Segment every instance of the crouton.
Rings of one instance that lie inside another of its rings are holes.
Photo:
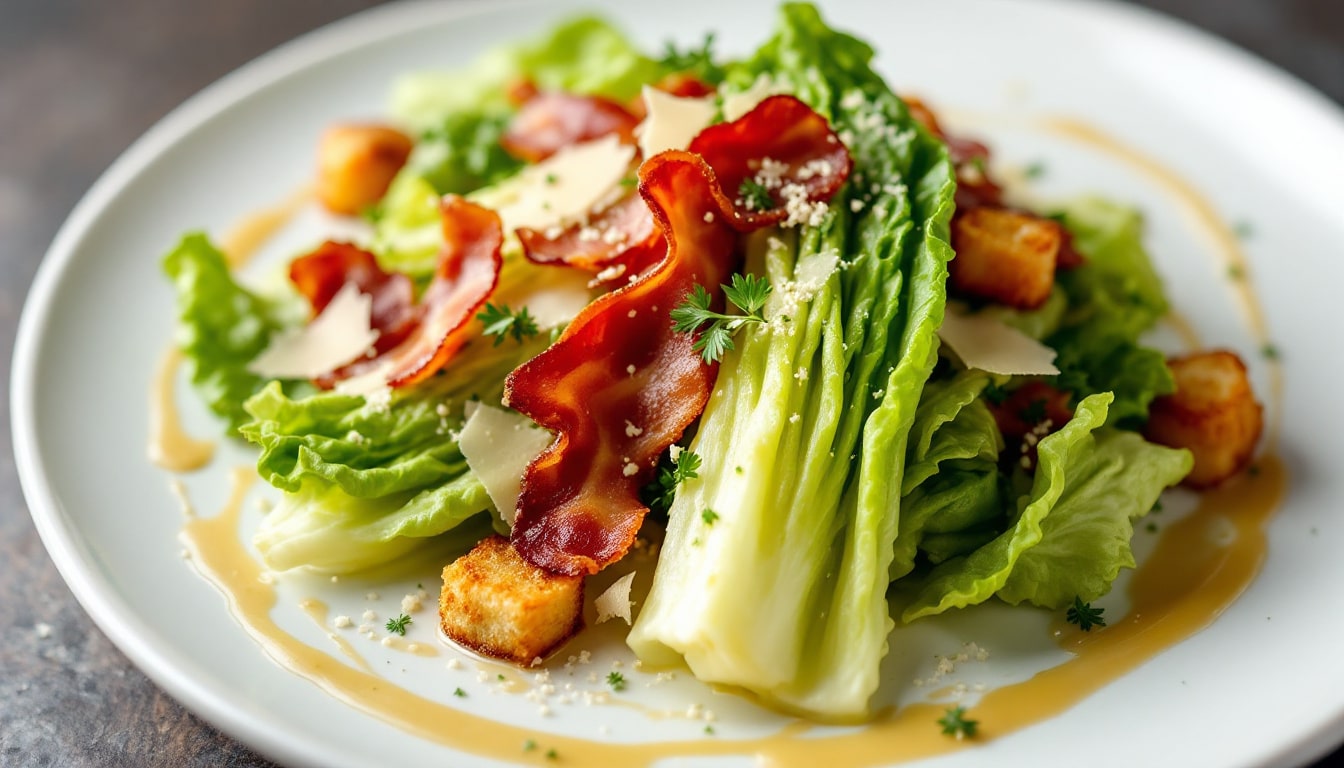
[[[450,639],[479,653],[525,666],[537,658],[543,658],[582,628],[584,577],[554,574],[536,567],[521,557],[506,538],[493,536],[482,541],[470,552],[444,568],[440,605],[440,626]]]
[[[1254,397],[1244,364],[1235,354],[1227,351],[1210,351],[1172,359],[1167,362],[1175,378],[1176,392],[1155,399],[1150,408],[1150,417],[1143,434],[1150,440],[1167,446],[1187,448],[1194,454],[1194,466],[1184,483],[1194,488],[1207,488],[1220,483],[1248,466],[1263,427],[1262,408]]]
[[[386,192],[393,178],[407,161],[414,143],[409,137],[394,129],[378,125],[341,124],[331,127],[321,137],[318,153],[318,196],[323,206],[335,214],[355,215],[379,201]]]
[[[1018,309],[1033,309],[1044,303],[1051,293],[1062,235],[1058,222],[1008,210],[982,207],[965,211],[953,221],[953,239],[956,256],[950,264],[950,287],[961,294],[986,299]]]

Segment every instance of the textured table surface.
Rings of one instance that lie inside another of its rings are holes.
[[[162,0],[0,0],[0,404],[0,435],[9,436],[9,380],[14,331],[29,284],[55,231],[83,192],[126,146],[174,106],[240,64],[303,32],[376,3],[364,0],[243,0],[215,3]],[[147,680],[94,626],[63,583],[37,537],[16,477],[11,442],[0,436],[0,766],[266,766],[270,763],[189,713]],[[1190,21],[1255,52],[1344,103],[1344,3],[1337,0],[1151,0],[1144,4]],[[39,636],[38,625],[51,628],[48,637]]]

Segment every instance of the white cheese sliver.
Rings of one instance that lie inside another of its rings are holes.
[[[359,291],[355,285],[347,283],[316,318],[302,328],[288,330],[276,335],[264,351],[248,364],[247,370],[264,377],[294,379],[313,378],[329,372],[364,355],[378,337],[378,331],[371,329],[372,297]]]
[[[594,606],[597,612],[596,623],[602,623],[614,617],[622,618],[627,624],[632,624],[632,606],[630,595],[635,572],[631,572],[620,578],[595,599]]]
[[[711,123],[717,111],[713,97],[695,98],[679,97],[646,85],[643,89],[643,98],[647,108],[647,116],[634,130],[644,158],[648,159],[664,150],[685,150],[697,134]]]
[[[1060,372],[1053,362],[1057,354],[1054,350],[993,317],[985,315],[963,315],[949,307],[939,332],[940,338],[949,345],[967,367],[996,374],[1017,375],[1054,375]]]
[[[512,526],[517,514],[517,501],[520,491],[522,477],[527,467],[553,440],[549,431],[536,428],[531,420],[515,412],[481,403],[470,412],[460,432],[459,447],[469,467],[481,482],[505,522]]]
[[[611,135],[592,141],[566,147],[544,161],[526,168],[488,193],[488,203],[497,209],[506,231],[510,232],[521,227],[544,230],[568,220],[585,217],[624,177],[635,152],[634,147],[621,144],[617,136]]]
[[[548,276],[545,283],[534,282],[535,287],[522,297],[519,303],[526,307],[541,331],[547,331],[573,320],[591,301],[594,292],[588,285],[591,276],[578,270],[551,270],[557,274]]]
[[[723,98],[722,109],[724,121],[731,122],[741,118],[770,96],[790,93],[789,89],[781,84],[776,84],[768,74],[761,74],[748,89],[739,93],[728,95]]]

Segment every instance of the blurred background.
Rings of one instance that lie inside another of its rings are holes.
[[[230,0],[226,2],[181,2],[174,0],[0,0],[0,405],[0,554],[0,766],[267,766],[271,764],[188,713],[146,679],[96,629],[64,585],[38,539],[18,485],[9,436],[9,377],[14,333],[24,297],[44,251],[75,202],[121,151],[177,104],[241,64],[306,31],[376,4],[373,0]],[[1344,104],[1344,3],[1340,0],[1149,0],[1137,3],[1187,21],[1261,56]]]

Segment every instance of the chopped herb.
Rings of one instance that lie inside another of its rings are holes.
[[[621,179],[620,184],[623,188],[629,188],[634,187],[638,184],[638,180],[632,177],[629,177]]]
[[[1044,163],[1039,160],[1028,165],[1023,172],[1028,179],[1036,179],[1045,175],[1046,171],[1046,167]]]
[[[484,309],[475,316],[485,325],[484,334],[496,336],[494,346],[501,345],[507,336],[512,336],[519,344],[526,338],[536,335],[539,331],[538,326],[526,307],[515,311],[506,306],[487,303]]]
[[[709,310],[713,298],[703,286],[697,285],[691,294],[671,312],[675,332],[693,334],[703,326],[707,326],[693,345],[693,349],[700,352],[706,363],[718,362],[727,351],[734,349],[732,334],[748,323],[765,323],[762,311],[772,289],[767,279],[749,275],[733,274],[730,285],[721,286],[727,299],[745,313],[741,315],[726,315]]]
[[[1261,348],[1261,353],[1264,358],[1268,360],[1278,360],[1280,357],[1280,353],[1276,345],[1268,343]]]
[[[461,698],[465,698],[467,695],[465,691],[459,687],[453,691],[453,696]]]
[[[740,466],[737,466],[733,469],[735,469],[735,473],[740,475],[744,473],[744,469]]]
[[[1158,527],[1156,523],[1150,522],[1146,524],[1146,528],[1147,532],[1152,533],[1158,533]]]
[[[531,739],[527,739],[523,744],[523,751],[528,752],[533,751],[537,748],[537,744],[535,740]]]
[[[1163,506],[1160,500],[1157,500],[1153,505],[1150,511],[1152,513],[1159,513],[1163,511]]]
[[[994,382],[990,382],[983,391],[983,395],[990,404],[996,405],[1000,404],[1006,400],[1010,393],[1003,389],[1003,387]]]
[[[719,519],[719,515],[711,509],[707,508],[702,511],[701,515],[703,522],[707,525],[711,525]]]
[[[554,173],[548,173],[544,178],[545,183],[548,185],[555,185],[559,180],[558,176]]]
[[[768,211],[776,207],[775,201],[767,188],[761,183],[748,177],[742,181],[737,191],[739,197],[748,211]]]
[[[403,613],[396,618],[387,620],[385,627],[387,631],[405,637],[407,625],[414,623],[410,616]]]
[[[675,498],[676,487],[684,481],[698,477],[698,470],[701,465],[701,458],[693,451],[681,450],[675,459],[670,459],[670,466],[667,462],[660,465],[655,481],[645,488],[645,500],[650,509],[659,512],[666,513]]]
[[[1253,225],[1248,221],[1243,219],[1233,223],[1233,230],[1236,237],[1243,240],[1250,239],[1254,234],[1254,230]]]
[[[671,71],[677,73],[688,73],[712,85],[716,85],[724,81],[725,73],[723,68],[714,62],[712,49],[715,37],[712,32],[706,34],[698,48],[690,47],[681,50],[670,40],[666,42],[664,55],[659,63]]]
[[[612,671],[607,675],[606,680],[607,684],[615,691],[621,691],[626,688],[627,682],[623,675],[617,671]]]
[[[497,675],[497,680],[500,681],[505,681],[506,679],[505,675],[501,673]]]
[[[1094,626],[1105,627],[1106,623],[1103,617],[1104,608],[1093,608],[1090,603],[1084,603],[1080,597],[1075,597],[1074,605],[1066,611],[1066,620],[1071,623],[1077,624],[1082,631],[1090,631]]]
[[[1031,402],[1024,407],[1019,414],[1023,421],[1029,424],[1035,425],[1044,421],[1046,417],[1046,401],[1037,399]]]
[[[1227,271],[1228,277],[1234,280],[1241,280],[1244,276],[1244,270],[1238,265],[1230,265]]]
[[[423,589],[423,587],[422,583],[417,583],[417,589]]]
[[[942,727],[942,733],[954,737],[959,740],[975,737],[978,724],[978,720],[970,720],[965,718],[966,710],[961,706],[947,708],[945,715],[936,722]]]
[[[704,728],[704,733],[707,735],[714,735],[715,731],[711,725],[706,725]]]
[[[558,760],[559,756],[558,751],[553,748],[547,750],[545,754],[545,759],[553,761]]]

